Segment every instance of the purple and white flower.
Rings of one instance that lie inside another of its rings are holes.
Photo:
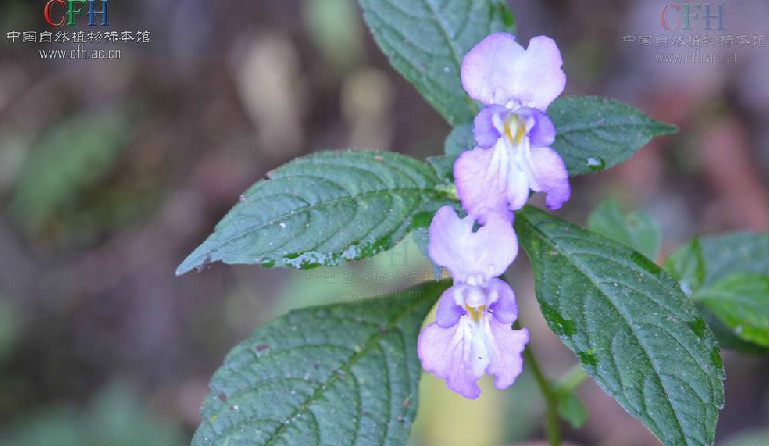
[[[451,207],[445,206],[437,212],[430,226],[429,254],[435,263],[448,269],[454,280],[454,285],[441,295],[436,312],[436,321],[425,328],[418,338],[418,353],[424,369],[445,380],[449,389],[471,399],[477,398],[482,393],[476,381],[486,373],[494,375],[496,388],[503,389],[509,387],[521,372],[523,364],[522,353],[529,338],[527,329],[513,330],[512,325],[518,316],[514,293],[508,284],[496,277],[503,274],[516,257],[518,251],[517,238],[508,219],[495,214],[488,215],[485,225],[474,231],[475,219],[471,216],[460,219]]]
[[[472,98],[485,105],[474,121],[475,149],[463,153],[455,163],[454,173],[457,192],[464,208],[482,223],[492,212],[504,215],[523,207],[528,200],[530,191],[547,193],[546,202],[551,209],[558,209],[570,196],[567,170],[560,156],[550,147],[555,139],[555,127],[545,112],[552,101],[562,93],[566,82],[560,51],[552,39],[542,36],[531,38],[527,50],[517,43],[514,36],[506,33],[488,35],[464,57],[461,69],[462,86]]]

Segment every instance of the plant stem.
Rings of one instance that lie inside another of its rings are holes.
[[[523,355],[527,364],[534,375],[545,399],[547,415],[547,429],[548,439],[550,446],[560,446],[562,441],[560,422],[557,408],[558,404],[558,397],[552,386],[552,383],[547,379],[535,358],[530,345],[524,351]]]
[[[563,392],[568,393],[572,392],[578,388],[588,377],[587,373],[583,369],[580,363],[577,363],[559,379],[556,385],[556,389]]]
[[[550,446],[561,446],[562,442],[562,436],[558,411],[558,405],[559,397],[556,390],[553,385],[544,374],[533,353],[531,342],[526,347],[523,353],[524,359],[534,375],[542,393],[546,404],[547,421],[546,428],[548,440]],[[522,323],[520,315],[512,327],[517,329],[521,327]],[[510,280],[506,274],[503,279],[509,284]]]

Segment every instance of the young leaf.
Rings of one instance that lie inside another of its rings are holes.
[[[571,176],[584,174],[609,168],[626,160],[652,138],[661,135],[675,133],[677,128],[668,124],[658,122],[631,106],[618,102],[595,97],[564,97],[553,102],[547,112],[556,127],[556,141],[552,146],[562,157]]]
[[[590,215],[588,219],[588,228],[634,249],[653,261],[658,257],[661,246],[662,236],[660,227],[649,215],[639,212],[634,212],[625,216],[615,201],[608,199],[602,202]]]
[[[427,157],[427,161],[432,164],[439,177],[453,180],[453,165],[457,158],[463,151],[474,149],[475,143],[473,129],[473,123],[471,122],[456,127],[450,132],[446,140],[444,148],[444,155]]]
[[[699,239],[695,237],[686,245],[679,249],[665,261],[664,268],[679,284],[686,295],[690,296],[702,286],[705,278],[705,263]]]
[[[728,276],[738,272],[752,272],[769,275],[769,233],[734,232],[726,235],[704,237],[700,239],[705,266],[704,285],[709,285]]]
[[[769,276],[753,273],[736,273],[702,289],[691,298],[712,312],[732,330],[737,337],[764,347],[769,347]]]
[[[351,151],[317,152],[295,160],[268,174],[270,179],[257,182],[217,225],[213,234],[177,268],[177,276],[215,261],[231,264],[260,264],[264,266],[287,266],[309,268],[321,265],[336,265],[345,261],[368,257],[391,248],[413,228],[427,226],[435,209],[452,202],[444,191],[435,189],[440,181],[429,166],[415,159],[395,153]]]
[[[418,386],[421,370],[416,350],[416,339],[423,320],[438,297],[448,286],[448,282],[431,282],[385,297],[358,302],[306,308],[292,312],[254,331],[250,337],[232,350],[210,383],[211,390],[201,410],[202,421],[192,441],[193,445],[247,444],[252,445],[404,445],[417,412]]]
[[[736,274],[752,274],[769,275],[769,234],[760,234],[744,232],[730,234],[693,239],[670,256],[663,267],[679,282],[685,293],[696,300],[699,293],[708,294],[709,288]],[[722,347],[748,354],[763,354],[769,351],[769,347],[752,342],[736,334],[734,326],[721,319],[719,315],[703,304],[699,309]]]
[[[471,120],[478,110],[476,104],[467,96],[462,87],[460,77],[460,67],[465,54],[489,34],[502,31],[515,34],[514,17],[503,0],[358,0],[364,12],[363,16],[377,43],[389,59],[394,68],[401,73],[450,124],[457,125]]]
[[[583,426],[587,419],[587,411],[579,397],[572,392],[565,392],[565,393],[558,395],[558,402],[557,409],[559,416],[570,424],[575,429],[579,429]]]
[[[674,280],[644,256],[620,244],[593,232],[585,230],[533,208],[526,208],[516,215],[515,223],[520,242],[530,258],[535,274],[537,299],[549,326],[579,357],[585,371],[629,413],[638,418],[667,446],[704,446],[713,444],[717,416],[724,399],[722,364],[714,338]]]
[[[743,339],[737,336],[734,329],[730,327],[713,313],[700,305],[698,309],[707,323],[717,340],[721,349],[733,350],[744,354],[759,355],[764,355],[769,354],[769,347],[761,346]]]

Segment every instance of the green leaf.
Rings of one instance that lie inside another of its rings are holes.
[[[689,296],[701,287],[705,278],[705,262],[700,242],[698,238],[693,238],[690,242],[678,250],[667,259],[664,265],[664,269],[677,281],[686,295]]]
[[[515,226],[534,269],[537,295],[543,314],[550,327],[579,357],[585,371],[629,413],[638,418],[667,446],[712,446],[718,413],[723,404],[723,371],[718,349],[713,336],[674,280],[647,258],[625,246],[598,234],[585,230],[533,208],[526,208],[516,215]]]
[[[453,203],[446,191],[435,189],[440,181],[429,166],[415,159],[395,153],[351,151],[332,151],[315,153],[295,160],[268,174],[270,179],[258,182],[242,195],[241,199],[217,225],[213,234],[177,268],[177,276],[215,261],[231,264],[260,264],[264,266],[290,266],[300,268],[337,265],[345,261],[363,258],[391,248],[413,228],[428,226],[433,213],[442,205]]]
[[[609,168],[625,161],[652,138],[661,135],[675,133],[677,128],[668,124],[658,122],[631,106],[618,102],[595,97],[567,97],[558,99],[552,103],[547,112],[556,127],[556,141],[552,146],[562,157],[570,175],[580,175]]]
[[[769,354],[769,348],[761,346],[751,342],[746,341],[736,335],[734,330],[728,326],[714,314],[700,305],[699,309],[703,317],[714,334],[718,342],[721,349],[727,349],[737,351],[744,354],[759,355]]]
[[[575,429],[579,429],[583,426],[587,419],[587,412],[579,397],[572,392],[567,392],[557,396],[558,402],[557,409],[559,416],[570,424]]]
[[[446,140],[444,148],[444,155],[427,157],[427,161],[432,164],[439,177],[453,181],[453,167],[457,158],[463,151],[472,149],[475,145],[473,129],[473,123],[469,122],[454,128],[449,134]]]
[[[736,232],[718,236],[702,237],[700,240],[705,266],[703,285],[709,285],[737,272],[752,272],[769,275],[769,233]]]
[[[737,273],[723,279],[695,293],[692,299],[699,303],[712,312],[732,330],[736,336],[742,339],[769,348],[769,276],[753,273]]]
[[[449,282],[431,282],[385,297],[356,302],[306,308],[292,312],[254,331],[248,339],[235,347],[228,355],[223,366],[216,372],[210,384],[211,390],[201,409],[202,422],[192,441],[193,445],[362,445],[404,445],[417,412],[418,386],[421,370],[416,350],[416,340],[423,320],[440,294],[449,286]]]
[[[465,54],[490,33],[503,32],[515,33],[514,17],[503,0],[359,0],[365,20],[379,46],[388,57],[394,68],[401,73],[450,124],[457,125],[471,120],[478,110],[477,106],[463,90],[460,78],[460,67]]]
[[[769,276],[769,234],[763,233],[736,232],[729,234],[694,239],[671,255],[665,263],[665,269],[678,280],[686,293],[695,296],[700,292],[706,292],[709,287],[735,274],[744,273],[754,273]],[[722,347],[750,354],[763,354],[769,352],[769,348],[749,341],[736,335],[733,327],[720,319],[718,315],[705,306],[699,306],[700,310]]]
[[[649,215],[639,212],[634,212],[625,216],[615,201],[607,199],[602,202],[590,215],[588,219],[588,228],[632,248],[641,253],[651,260],[655,260],[659,254],[662,241],[662,235],[660,227]]]

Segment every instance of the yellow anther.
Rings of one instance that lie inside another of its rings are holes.
[[[470,314],[471,318],[474,322],[479,322],[485,310],[485,305],[482,305],[476,308],[465,305],[465,307],[466,311]]]
[[[515,140],[515,144],[517,145],[521,144],[523,138],[525,134],[525,124],[521,123],[519,123],[517,131]]]
[[[510,141],[517,145],[521,143],[526,131],[525,125],[517,115],[513,115],[505,121],[504,126],[504,132]]]

